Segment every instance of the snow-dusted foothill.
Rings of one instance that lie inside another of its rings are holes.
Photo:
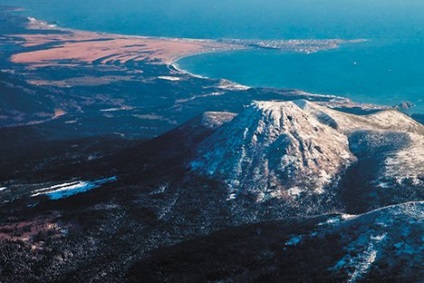
[[[148,259],[140,261],[130,271],[130,282],[138,282],[132,278],[142,275],[150,281],[170,279],[177,281],[189,278],[195,281],[213,277],[216,282],[241,281],[243,277],[255,282],[421,282],[424,275],[422,265],[424,261],[423,232],[424,202],[411,202],[390,206],[359,215],[333,214],[252,224],[235,227],[168,248],[162,249]]]

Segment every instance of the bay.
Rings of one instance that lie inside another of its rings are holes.
[[[364,44],[346,45],[339,49],[311,54],[287,53],[266,50],[230,52],[192,56],[178,61],[179,66],[193,73],[216,78],[225,78],[245,85],[302,89],[309,92],[347,96],[355,101],[391,105],[410,100],[418,106],[411,111],[424,113],[424,10],[424,1],[416,0],[264,0],[109,0],[0,0],[1,5],[21,6],[26,8],[25,14],[70,28],[135,35],[199,38],[294,39],[351,39],[364,38],[370,41]]]

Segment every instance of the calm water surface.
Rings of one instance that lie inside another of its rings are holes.
[[[25,14],[50,21],[66,27],[126,34],[197,38],[299,39],[317,38],[321,39],[336,38],[348,39],[365,38],[370,42],[345,46],[337,50],[321,52],[309,55],[274,51],[245,51],[198,55],[182,59],[177,63],[188,71],[210,77],[225,78],[247,85],[296,88],[311,92],[342,95],[361,102],[370,102],[391,105],[404,101],[413,101],[417,106],[414,111],[424,113],[424,1],[415,0],[238,0],[71,0],[0,0],[0,4],[26,7]]]

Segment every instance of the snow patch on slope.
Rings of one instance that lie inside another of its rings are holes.
[[[35,197],[44,195],[48,197],[52,200],[56,200],[69,197],[76,194],[83,193],[88,191],[99,187],[104,184],[117,181],[117,176],[112,177],[98,180],[89,182],[90,181],[78,181],[60,184],[37,190],[30,196]]]
[[[159,76],[158,79],[172,81],[180,81],[181,79],[180,77],[168,76]]]
[[[346,255],[339,260],[330,270],[336,272],[347,273],[349,277],[348,282],[356,282],[364,277],[368,274],[375,263],[383,260],[385,266],[390,269],[396,269],[396,266],[400,264],[406,269],[410,268],[413,270],[415,266],[424,260],[423,254],[424,250],[423,243],[423,239],[416,236],[424,233],[424,202],[410,202],[402,204],[381,208],[364,214],[349,218],[339,224],[339,229],[334,231],[343,238],[352,240],[344,247]]]
[[[408,136],[410,142],[409,145],[387,157],[385,164],[384,170],[386,176],[389,176],[397,180],[398,183],[403,183],[407,182],[413,186],[424,186],[424,141],[423,136],[413,133],[409,133]]]
[[[224,124],[229,122],[235,118],[233,117],[237,116],[237,114],[229,112],[206,112],[202,115],[202,119],[201,124],[205,127],[211,129],[216,129],[220,127]]]
[[[347,270],[349,277],[348,282],[356,282],[360,279],[366,274],[367,274],[372,265],[375,261],[379,253],[380,243],[386,240],[387,234],[380,235],[367,237],[366,235],[362,235],[359,239],[351,243],[346,249],[356,255],[351,255],[350,253],[338,261],[338,263],[330,270],[341,270],[339,269]]]

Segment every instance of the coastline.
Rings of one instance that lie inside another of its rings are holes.
[[[130,61],[151,61],[154,65],[156,60],[163,63],[171,70],[200,79],[215,79],[225,81],[241,89],[255,88],[255,86],[244,85],[222,78],[213,78],[196,74],[182,68],[177,62],[183,58],[210,53],[214,53],[239,50],[271,49],[267,46],[261,47],[257,45],[277,44],[277,47],[273,49],[304,53],[308,54],[320,51],[339,48],[343,44],[354,44],[367,41],[363,39],[347,40],[336,39],[326,40],[310,40],[262,41],[227,39],[221,40],[157,37],[134,35],[123,35],[100,32],[94,32],[68,28],[64,28],[28,16],[28,29],[33,31],[40,30],[40,34],[18,34],[12,36],[21,37],[23,41],[18,44],[24,47],[30,47],[36,50],[14,54],[11,58],[12,63],[25,64],[30,68],[34,68],[59,65],[63,66],[84,63],[93,64],[98,61],[102,64],[124,64]],[[336,95],[310,93],[298,89],[294,91],[303,95],[307,94],[312,97],[331,98],[337,101],[346,101],[353,102],[347,97]],[[57,31],[58,33],[43,34],[45,30],[52,31]],[[108,46],[114,45],[105,50],[103,41],[107,41]],[[36,49],[44,45],[52,45],[45,49]],[[387,106],[380,106],[386,108],[394,108]],[[304,50],[305,44],[309,48]],[[86,56],[81,54],[91,53]],[[415,114],[411,110],[409,114]],[[365,105],[368,103],[359,103]]]
[[[20,38],[21,40],[15,40],[16,44],[26,48],[30,48],[35,49],[30,51],[24,51],[13,54],[10,60],[13,63],[30,65],[33,67],[59,65],[58,61],[73,61],[67,64],[80,63],[87,63],[92,64],[97,61],[101,64],[105,64],[117,62],[124,64],[129,61],[144,61],[142,60],[154,61],[158,60],[165,64],[169,65],[181,58],[195,54],[201,54],[207,52],[214,52],[244,49],[246,46],[235,45],[228,43],[221,43],[211,40],[176,38],[133,36],[105,33],[91,32],[60,27],[32,17],[28,17],[28,22],[27,29],[33,31],[41,31],[38,33],[16,34],[6,35],[12,38]],[[41,48],[47,44],[48,48]]]
[[[210,39],[200,39],[144,36],[136,35],[124,35],[100,32],[94,32],[61,27],[33,17],[28,17],[27,30],[40,31],[40,34],[15,34],[10,36],[20,37],[24,41],[19,44],[24,47],[37,47],[48,44],[53,45],[44,50],[40,50],[18,53],[11,57],[11,62],[18,63],[34,64],[57,60],[78,60],[90,63],[100,58],[97,53],[103,53],[107,55],[115,55],[105,52],[104,45],[94,46],[99,41],[109,41],[109,48],[114,48],[121,62],[125,62],[124,53],[133,53],[132,60],[149,59],[153,60],[158,59],[168,65],[174,64],[179,60],[185,57],[208,53],[213,53],[227,51],[273,49],[288,52],[296,52],[308,54],[326,50],[336,49],[345,44],[355,44],[367,41],[366,39],[345,40],[341,39],[306,39],[272,40]],[[79,55],[72,49],[76,43],[87,43],[78,47],[86,52],[95,49],[96,57],[90,62],[90,58]],[[129,48],[130,44],[147,47],[138,49]],[[55,56],[54,52],[47,51],[55,51],[57,56],[62,51],[61,57]],[[45,31],[54,32],[47,34],[42,32]],[[54,48],[61,44],[60,48]],[[116,46],[110,47],[111,44]]]
[[[248,86],[223,78],[212,78],[196,74],[182,68],[178,65],[178,61],[187,57],[211,53],[241,50],[253,50],[259,48],[251,46],[255,41],[249,40],[245,42],[237,39],[218,40],[181,38],[159,37],[132,35],[124,35],[99,32],[94,32],[62,27],[50,24],[48,22],[31,17],[27,17],[29,30],[38,30],[42,31],[47,30],[67,33],[59,37],[56,35],[42,35],[36,36],[21,35],[26,41],[23,46],[32,47],[42,46],[47,43],[60,44],[71,40],[75,41],[82,40],[86,42],[101,42],[101,40],[129,40],[141,41],[144,45],[148,41],[158,44],[158,48],[163,48],[170,43],[183,43],[190,48],[195,43],[196,49],[184,50],[184,45],[182,49],[172,51],[172,45],[169,51],[171,53],[164,57],[158,56],[153,49],[149,50],[152,56],[142,57],[143,59],[158,60],[162,61],[169,69],[185,75],[201,79],[215,79],[223,81],[237,89],[248,89],[253,87]],[[24,63],[36,68],[52,65],[56,65],[58,61],[64,58],[52,48],[29,52],[24,52],[13,55],[11,61],[15,63]],[[315,44],[324,45],[323,50],[338,48],[340,44],[364,42],[361,40],[356,40],[348,41],[331,39],[326,43],[320,40],[312,44],[312,48],[317,52]],[[309,51],[304,49],[298,50],[298,45],[303,46],[309,40],[288,40],[279,42],[283,45],[285,49],[290,49],[291,51],[309,53]],[[318,94],[311,94],[307,94],[314,97],[320,97],[333,98],[337,100],[345,100],[346,98],[334,95]],[[117,48],[117,54],[114,54],[117,58],[127,51],[125,45]],[[86,63],[91,63],[95,61],[88,58],[79,58]],[[296,90],[300,95],[305,95],[306,91]],[[37,53],[40,57],[32,62],[31,61],[33,57],[37,57]],[[259,44],[265,44],[266,41],[259,41]],[[68,34],[72,38],[65,38]],[[70,51],[65,49],[69,56]],[[121,63],[126,63],[124,59]],[[274,44],[275,40],[270,42]]]
[[[317,90],[304,90],[301,88],[287,88],[284,86],[268,86],[264,84],[256,84],[250,85],[245,82],[240,84],[249,86],[251,88],[287,89],[294,90],[300,94],[316,97],[325,97],[327,98],[332,97],[337,100],[340,101],[344,100],[357,105],[362,105],[367,108],[384,109],[394,109],[412,117],[420,117],[424,116],[423,100],[405,97],[405,98],[392,99],[390,104],[390,97],[388,94],[388,100],[383,102],[384,97],[379,101],[366,100],[362,99],[365,95],[364,93],[356,93],[350,97],[343,94],[338,94],[335,92],[328,92]],[[223,79],[222,77],[212,76],[207,75],[205,76],[198,75],[188,70],[184,69],[181,65],[173,64],[175,66],[181,71],[181,70],[188,74],[209,79]],[[204,59],[209,64],[219,64],[219,60],[213,59]],[[237,79],[231,78],[233,79],[225,78],[225,79],[233,82],[239,85]],[[209,68],[204,69],[200,68],[198,70],[208,73]],[[188,68],[193,68],[193,63],[188,63]],[[202,66],[199,64],[194,64],[194,66]],[[356,60],[352,64],[357,65]],[[212,74],[216,73],[216,71],[212,70]],[[422,118],[418,119],[422,122]],[[195,70],[198,67],[194,67]],[[359,97],[355,97],[356,94]]]
[[[186,55],[185,57],[181,57],[179,58],[167,65],[170,70],[174,70],[182,74],[188,75],[192,77],[203,79],[212,79],[206,76],[203,76],[196,74],[190,72],[184,69],[179,66],[177,61],[186,57],[187,57]],[[192,56],[199,55],[203,54],[201,53],[197,54],[193,54]]]

